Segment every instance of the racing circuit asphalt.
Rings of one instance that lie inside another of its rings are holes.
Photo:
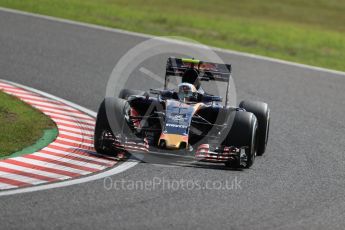
[[[151,180],[158,178],[169,180],[192,180],[202,182],[218,180],[240,181],[240,188],[229,190],[169,190],[165,189],[143,190],[105,190],[102,179],[72,186],[22,194],[0,197],[0,229],[35,229],[39,228],[80,229],[170,229],[174,228],[217,229],[344,229],[345,205],[344,201],[345,189],[345,140],[344,136],[345,120],[345,75],[305,68],[227,53],[218,53],[225,61],[233,64],[233,74],[236,84],[238,100],[245,99],[254,99],[266,101],[271,109],[271,129],[268,149],[263,157],[258,158],[251,169],[242,171],[225,170],[221,167],[169,167],[142,163],[122,173],[112,176],[112,180]],[[114,32],[100,30],[33,17],[0,11],[0,78],[6,79],[36,88],[79,104],[95,111],[105,94],[105,88],[110,74],[114,66],[124,53],[145,38]],[[164,60],[146,62],[146,67],[158,74],[164,74]],[[147,88],[151,86],[143,81],[137,81],[140,87]]]

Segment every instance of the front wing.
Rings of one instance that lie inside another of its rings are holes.
[[[212,146],[212,144],[199,144],[195,149],[173,150],[161,149],[155,146],[150,146],[146,138],[142,140],[137,138],[131,139],[126,137],[122,139],[118,136],[119,137],[112,137],[112,140],[107,140],[112,142],[112,147],[114,150],[114,152],[142,153],[147,154],[153,153],[156,155],[158,154],[171,156],[185,158],[193,159],[197,161],[210,162],[219,163],[223,163],[231,161],[236,161],[240,163],[246,161],[246,156],[245,152],[246,146],[240,148],[234,147],[220,147]]]

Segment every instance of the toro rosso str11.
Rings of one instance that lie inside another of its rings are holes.
[[[256,156],[261,155],[265,152],[269,133],[270,111],[267,104],[259,101],[242,101],[238,107],[229,106],[231,70],[231,65],[199,61],[200,60],[170,57],[167,61],[164,89],[152,89],[148,92],[130,89],[124,89],[120,92],[118,97],[105,98],[98,111],[94,139],[94,145],[97,152],[101,154],[111,154],[140,152],[146,154],[156,153],[192,158],[198,161],[224,163],[229,167],[236,167],[247,168],[251,167]],[[210,94],[214,91],[218,91],[218,95]],[[224,97],[218,96],[221,92]]]

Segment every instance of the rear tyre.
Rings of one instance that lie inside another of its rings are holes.
[[[127,100],[129,96],[135,95],[142,96],[149,96],[149,94],[147,92],[139,90],[127,89],[122,89],[119,94],[119,98]]]
[[[94,146],[96,151],[101,154],[116,154],[116,151],[109,145],[108,141],[110,136],[114,137],[114,133],[121,133],[125,122],[123,112],[126,104],[125,100],[117,98],[105,98],[102,102],[99,108],[97,115],[94,136]]]
[[[242,111],[235,111],[230,114],[230,116],[235,116],[233,119],[233,123],[229,132],[223,143],[224,146],[232,146],[240,148],[246,146],[245,152],[246,156],[246,162],[245,166],[240,165],[240,160],[236,163],[232,162],[228,162],[224,165],[232,167],[239,167],[250,168],[253,164],[256,156],[257,148],[257,135],[258,123],[256,118],[253,113]]]
[[[258,144],[257,155],[261,156],[265,153],[267,145],[269,133],[270,119],[270,109],[269,109],[267,104],[262,102],[256,101],[242,101],[239,105],[239,107],[244,109],[248,112],[249,112],[253,113],[256,117],[258,121]]]

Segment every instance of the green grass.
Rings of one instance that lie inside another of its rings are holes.
[[[52,120],[42,113],[16,98],[0,91],[0,157],[7,156],[22,149],[35,143],[43,134],[45,129],[51,129],[56,127]]]
[[[282,1],[272,0],[243,0],[239,1],[231,0],[198,1],[192,0],[86,0],[0,0],[0,5],[6,7],[97,24],[139,32],[157,35],[170,35],[187,37],[209,45],[232,49],[308,64],[345,71],[345,0],[286,0]]]

